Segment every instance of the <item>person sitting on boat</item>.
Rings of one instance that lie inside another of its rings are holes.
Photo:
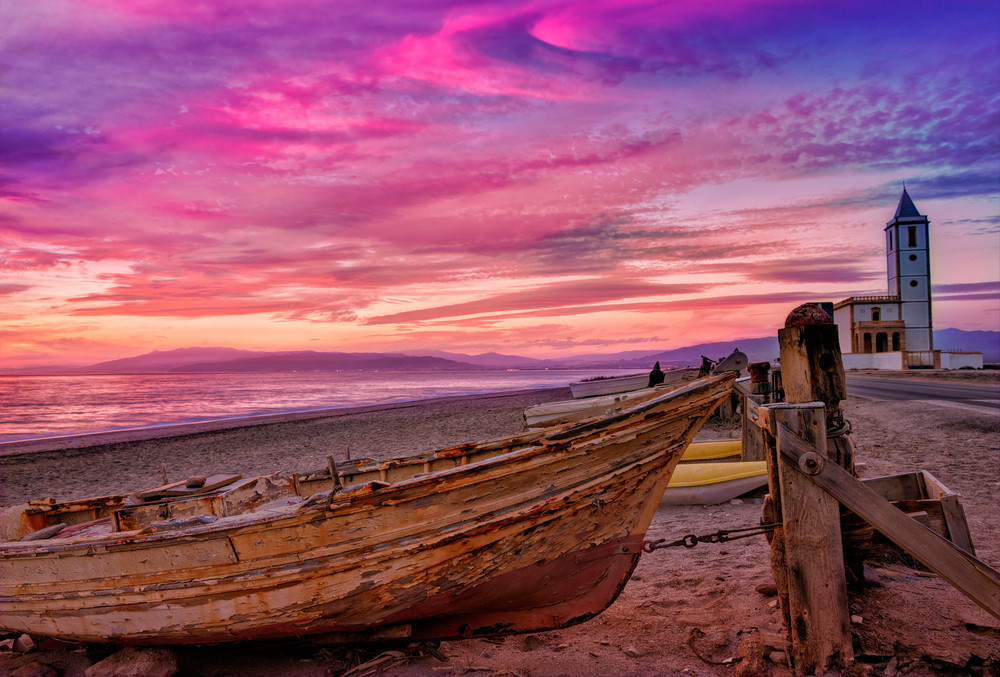
[[[661,370],[659,361],[657,361],[654,366],[654,367],[650,373],[649,378],[648,387],[653,387],[662,384],[665,378],[664,372]]]

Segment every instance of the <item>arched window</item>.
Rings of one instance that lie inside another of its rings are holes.
[[[876,352],[879,353],[888,351],[888,335],[884,332],[880,332],[876,334]]]
[[[899,332],[893,332],[892,337],[892,351],[897,352],[901,350],[901,337]]]
[[[866,332],[863,336],[863,353],[872,353],[872,339],[870,333]]]
[[[871,312],[871,320],[874,321],[880,321],[880,308],[873,308]]]

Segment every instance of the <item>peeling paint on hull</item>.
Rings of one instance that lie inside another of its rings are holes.
[[[733,377],[712,377],[611,416],[556,428],[531,437],[480,443],[352,470],[353,486],[330,496],[312,491],[332,483],[316,474],[293,478],[299,502],[222,517],[174,531],[138,531],[0,544],[0,628],[82,641],[134,644],[206,643],[314,635],[328,641],[351,641],[366,637],[458,638],[564,627],[594,616],[615,601],[639,560],[643,538],[676,463],[698,429],[732,385]]]

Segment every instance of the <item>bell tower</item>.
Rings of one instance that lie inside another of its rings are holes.
[[[899,298],[901,318],[905,326],[905,344],[908,351],[933,351],[929,251],[929,219],[919,213],[904,186],[902,195],[894,217],[885,226],[888,285],[888,293]]]

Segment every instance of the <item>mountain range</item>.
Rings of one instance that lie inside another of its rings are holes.
[[[616,368],[650,369],[657,360],[663,367],[700,365],[702,355],[717,360],[738,349],[747,354],[750,362],[775,361],[779,351],[776,336],[707,343],[664,351],[631,351],[602,354],[584,354],[556,359],[539,359],[491,352],[475,355],[431,350],[408,353],[359,353],[304,351],[271,352],[242,350],[229,348],[185,348],[167,351],[156,351],[132,357],[103,362],[84,367],[61,367],[21,369],[0,369],[0,373],[174,373],[330,371],[344,370],[361,371],[387,370],[410,371],[456,371],[501,369]],[[1000,363],[1000,331],[934,330],[934,342],[937,349],[982,352],[984,363]]]

